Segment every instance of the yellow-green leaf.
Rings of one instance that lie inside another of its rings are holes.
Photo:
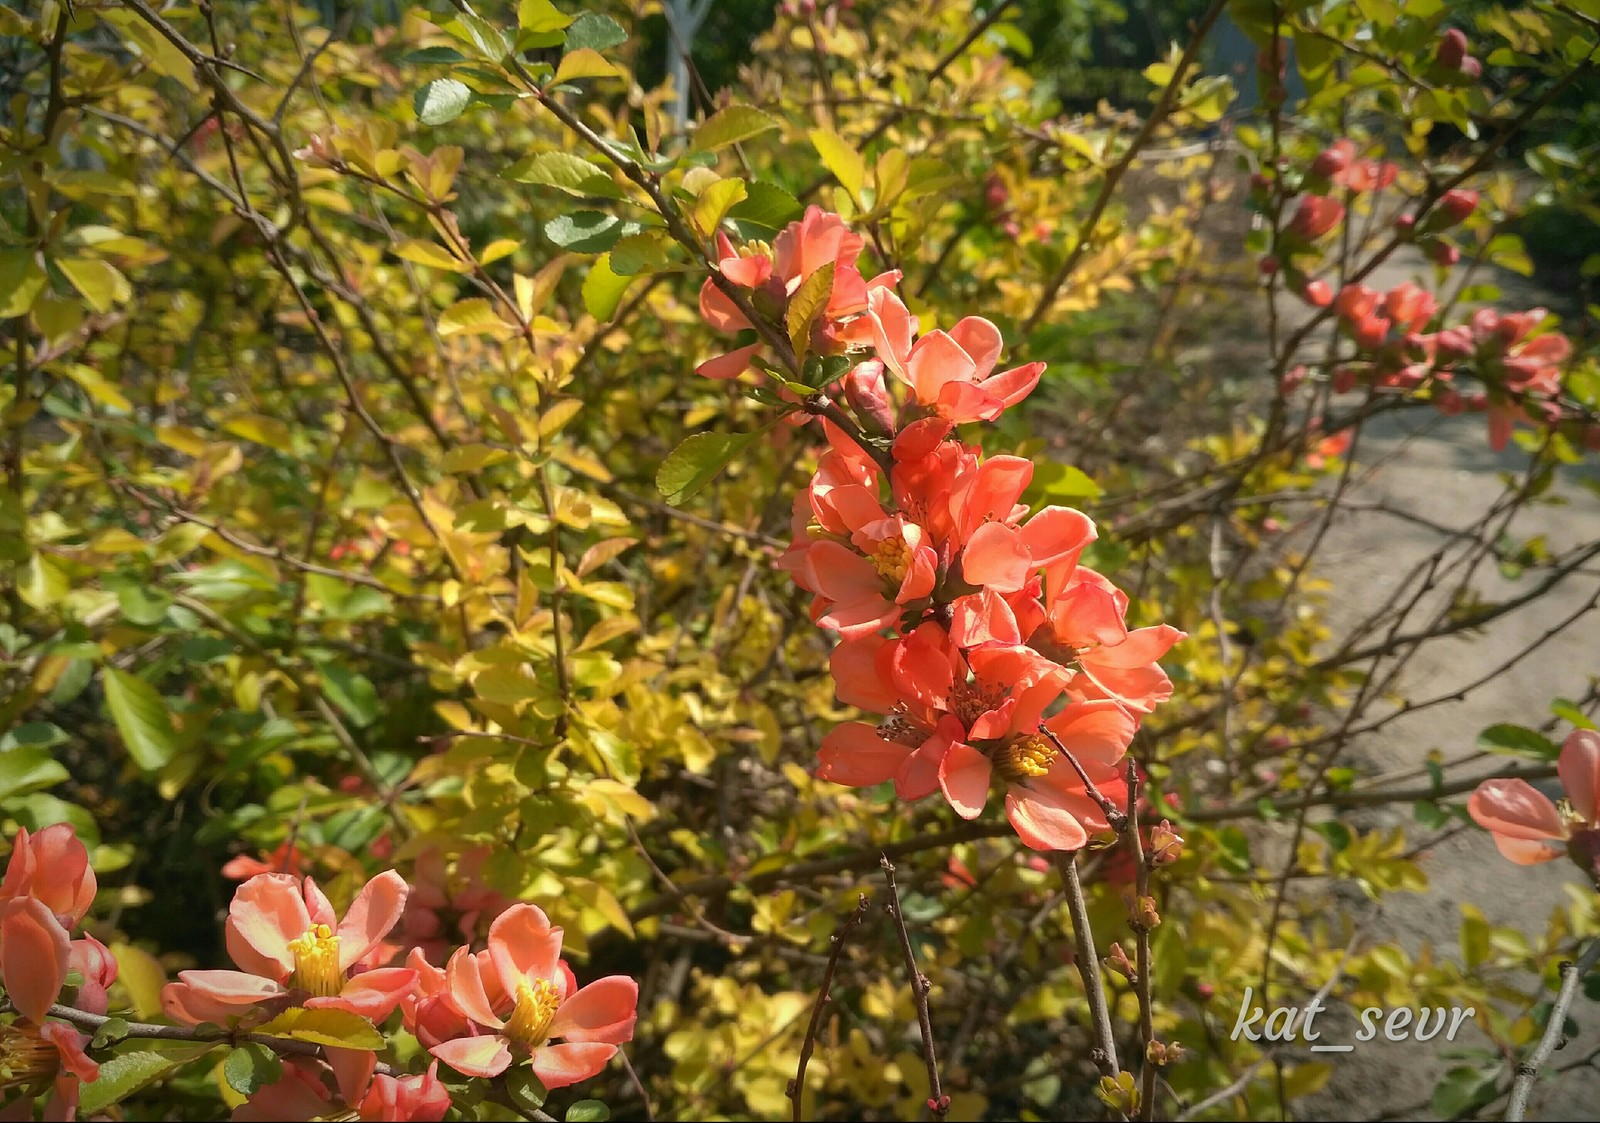
[[[0,251],[0,319],[22,315],[28,312],[46,282],[46,275],[31,250],[20,248],[8,248]]]
[[[731,208],[746,197],[746,184],[736,177],[716,181],[703,189],[696,202],[692,215],[694,224],[703,237],[711,237]]]
[[[619,75],[615,67],[596,51],[591,48],[582,48],[564,54],[555,76],[555,83],[587,78],[614,77]]]
[[[614,316],[623,294],[634,277],[618,274],[611,268],[610,253],[601,255],[594,263],[584,281],[582,291],[584,305],[591,315],[602,322],[610,320]]]
[[[104,313],[115,305],[131,298],[132,292],[130,284],[120,271],[106,262],[95,258],[67,257],[54,260],[56,265],[93,311]]]
[[[810,138],[823,163],[856,202],[860,203],[866,175],[864,159],[851,145],[831,129],[817,128],[810,131]]]
[[[779,126],[777,120],[762,111],[746,105],[730,105],[715,113],[702,124],[694,135],[693,144],[695,148],[705,150],[716,150],[751,138]]]
[[[292,436],[286,424],[279,419],[262,415],[248,415],[226,421],[222,427],[228,433],[284,453],[293,453]]]
[[[404,241],[394,247],[395,254],[402,259],[424,266],[455,272],[466,272],[469,267],[457,259],[444,248],[432,242],[412,239]]]
[[[347,1011],[334,1009],[290,1008],[256,1030],[256,1034],[306,1041],[327,1046],[375,1050],[383,1048],[386,1042],[383,1037],[368,1019]]]
[[[790,301],[786,317],[786,328],[797,359],[803,357],[808,349],[812,324],[818,314],[826,304],[831,294],[834,272],[834,263],[829,262],[811,274],[794,294]]]

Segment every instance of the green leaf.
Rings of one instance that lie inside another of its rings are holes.
[[[519,162],[505,172],[504,176],[517,182],[554,187],[565,192],[579,195],[591,193],[581,190],[585,182],[598,177],[610,182],[603,169],[582,157],[566,152],[552,151],[533,155]]]
[[[281,1060],[275,1052],[263,1044],[256,1042],[249,1042],[231,1051],[223,1063],[223,1077],[233,1090],[247,1097],[253,1095],[259,1088],[276,1083],[283,1076],[283,1066]]]
[[[812,129],[809,135],[815,148],[825,165],[852,198],[859,203],[866,176],[863,157],[838,134],[827,128]]]
[[[70,774],[53,756],[48,749],[35,746],[13,748],[0,754],[0,800],[43,789],[68,779]]]
[[[95,312],[102,313],[109,311],[115,304],[127,301],[132,295],[131,286],[121,272],[106,262],[95,258],[71,257],[55,259],[54,264],[83,297],[86,304]]]
[[[1482,749],[1499,753],[1530,756],[1543,760],[1555,760],[1559,754],[1559,746],[1535,730],[1507,723],[1498,723],[1485,729],[1479,734],[1478,745]]]
[[[1448,1070],[1436,1085],[1431,1098],[1431,1106],[1434,1114],[1443,1119],[1454,1119],[1468,1115],[1492,1101],[1498,1094],[1498,1070],[1486,1071],[1472,1066],[1459,1066]]]
[[[1055,462],[1042,463],[1034,477],[1043,494],[1050,499],[1097,498],[1102,494],[1102,490],[1096,482],[1082,470],[1074,466]]]
[[[715,233],[729,209],[746,196],[746,184],[738,178],[727,178],[711,183],[701,191],[691,214],[693,224],[704,237],[709,238]]]
[[[34,252],[24,248],[8,248],[0,251],[0,320],[21,315],[29,311],[46,282],[46,274],[38,263]]]
[[[766,113],[751,106],[737,104],[728,106],[714,114],[703,123],[695,133],[692,142],[695,148],[712,151],[738,143],[778,127],[778,121]]]
[[[379,700],[373,684],[363,675],[330,658],[312,656],[314,662],[321,676],[323,691],[327,698],[357,726],[363,728],[375,722],[379,712]]]
[[[148,772],[162,768],[177,751],[177,736],[170,719],[165,701],[152,685],[137,677],[109,666],[102,670],[102,682],[108,709],[121,737],[129,752],[140,768]]]
[[[202,1047],[192,1046],[175,1053],[164,1053],[145,1048],[120,1053],[100,1062],[98,1079],[82,1085],[78,1111],[87,1118],[139,1091],[174,1070],[188,1063],[209,1049],[209,1045]]]
[[[614,316],[623,294],[633,279],[633,275],[620,275],[611,267],[611,254],[603,254],[593,265],[583,283],[582,296],[585,307],[596,319],[603,322],[608,321]]]
[[[612,17],[596,12],[586,11],[579,14],[567,28],[566,50],[588,49],[602,51],[624,43],[628,38],[628,32]]]
[[[544,233],[558,247],[580,253],[598,254],[610,249],[624,232],[622,222],[615,216],[591,210],[582,210],[567,214],[559,214],[544,225]]]
[[[662,463],[656,475],[657,488],[670,504],[678,505],[699,491],[762,433],[765,429],[743,434],[703,433],[692,435],[679,444]]]
[[[605,1123],[610,1117],[608,1108],[601,1100],[585,1099],[576,1102],[569,1106],[564,1117],[567,1123]]]
[[[384,1048],[385,1041],[382,1035],[367,1019],[348,1011],[333,1009],[311,1009],[296,1007],[288,1009],[254,1031],[258,1035],[295,1039],[328,1046],[376,1050]]]
[[[777,185],[759,181],[747,183],[746,197],[730,210],[729,216],[743,226],[758,227],[760,232],[775,233],[802,214],[802,207],[792,194]]]
[[[549,1092],[531,1068],[524,1066],[518,1066],[507,1071],[504,1077],[505,1088],[509,1098],[520,1111],[530,1115],[544,1104]]]
[[[434,126],[443,124],[456,118],[469,106],[473,92],[462,82],[447,78],[431,80],[417,90],[414,96],[414,105],[418,118],[423,125]]]
[[[834,263],[828,262],[811,274],[794,293],[790,300],[786,316],[786,330],[797,358],[804,356],[808,348],[812,324],[827,302],[831,294],[834,274]]]

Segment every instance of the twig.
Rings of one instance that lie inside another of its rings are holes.
[[[1047,284],[1034,308],[1019,330],[1022,336],[1030,335],[1052,306],[1059,292],[1090,247],[1094,231],[1113,197],[1118,183],[1137,158],[1139,153],[1168,114],[1185,77],[1209,31],[1227,5],[1227,0],[1215,0],[1197,25],[1156,105],[1122,156],[1107,172],[1086,219],[1074,232],[1075,243],[1060,267]]]
[[[944,1120],[949,1110],[950,1100],[942,1091],[933,1036],[928,1000],[931,984],[927,976],[918,969],[913,948],[905,922],[894,875],[895,868],[886,855],[880,857],[880,865],[885,875],[889,897],[885,910],[895,923],[906,963],[911,976],[913,1000],[916,1006],[930,1091],[928,1106],[936,1120]]]
[[[824,1008],[831,1001],[830,988],[846,938],[851,931],[862,922],[870,903],[866,894],[859,894],[857,908],[830,936],[830,951],[801,1048],[795,1077],[788,1083],[787,1094],[793,1104],[793,1120],[797,1123],[803,1121],[803,1101],[805,1072],[813,1051]]]
[[[1106,817],[1111,828],[1120,833],[1127,822],[1127,815],[1096,787],[1081,764],[1054,732],[1041,722],[1038,727],[1038,731],[1049,739],[1077,774],[1089,797],[1097,803]]]
[[[1139,1009],[1140,1039],[1144,1051],[1141,1070],[1141,1087],[1137,1118],[1141,1120],[1153,1120],[1157,1066],[1151,1055],[1151,1048],[1155,1042],[1151,988],[1151,951],[1149,927],[1143,923],[1135,923],[1137,976],[1134,983]],[[1138,819],[1138,771],[1131,757],[1128,761],[1127,836],[1135,861],[1137,898],[1141,900],[1149,896],[1151,864],[1144,851]]]
[[[640,1096],[646,1123],[653,1123],[654,1114],[648,1093],[630,1060],[626,1055],[626,1051],[619,1047],[617,1056],[635,1089]]]
[[[1592,940],[1576,962],[1564,961],[1560,964],[1561,985],[1550,1011],[1544,1034],[1534,1052],[1524,1061],[1517,1064],[1509,1101],[1504,1118],[1509,1121],[1519,1121],[1524,1119],[1530,1095],[1539,1072],[1550,1057],[1565,1041],[1563,1029],[1568,1010],[1585,975],[1600,962],[1600,938]]]
[[[1114,1035],[1101,978],[1099,960],[1095,947],[1077,866],[1077,851],[1062,851],[1055,854],[1067,896],[1073,930],[1076,965],[1083,982],[1090,1011],[1093,1035],[1096,1043],[1091,1052],[1091,1059],[1103,1076],[1115,1078],[1120,1071]]]

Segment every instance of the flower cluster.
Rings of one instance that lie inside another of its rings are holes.
[[[60,1001],[94,1015],[107,1012],[107,990],[117,977],[117,963],[104,946],[90,936],[70,937],[93,903],[98,886],[85,848],[69,824],[55,824],[34,834],[19,829],[0,891],[0,980],[18,1019],[0,1028],[0,1089],[24,1089],[20,1102],[31,1118],[32,1100],[38,1089],[49,1088],[45,1119],[69,1119],[75,1116],[81,1083],[97,1080],[100,1068],[85,1052],[89,1039],[66,1021],[50,1018],[51,1008]]]
[[[892,781],[899,797],[913,801],[939,792],[963,818],[979,816],[996,788],[1020,837],[1035,850],[1078,849],[1108,826],[1108,801],[1126,799],[1121,762],[1142,717],[1171,695],[1171,683],[1157,663],[1183,634],[1165,625],[1129,630],[1127,596],[1079,559],[1097,535],[1091,519],[1070,507],[1046,506],[1031,513],[1021,499],[1033,476],[1033,463],[1015,456],[986,456],[956,433],[956,425],[994,420],[1033,391],[1045,366],[1036,362],[999,370],[1003,336],[989,320],[971,315],[947,328],[924,331],[894,289],[899,277],[890,272],[863,283],[856,266],[862,243],[837,217],[814,208],[780,235],[772,258],[761,246],[737,250],[719,234],[719,267],[725,281],[760,291],[763,313],[784,323],[783,292],[791,295],[831,261],[833,287],[812,332],[820,351],[847,357],[836,384],[818,391],[847,403],[855,417],[822,418],[827,444],[809,484],[794,500],[792,544],[777,562],[812,597],[811,618],[839,638],[830,665],[840,701],[880,715],[881,721],[841,724],[822,743],[818,775],[857,788]],[[747,322],[729,315],[715,278],[702,290],[702,309],[713,326],[727,330]],[[758,343],[700,368],[713,378],[742,374],[762,347]]]
[[[579,987],[561,953],[562,931],[534,904],[512,902],[480,886],[449,884],[443,861],[434,854],[422,865],[423,904],[408,911],[413,886],[391,869],[369,880],[340,916],[312,877],[286,872],[253,872],[235,891],[223,933],[235,970],[184,970],[161,991],[162,1010],[179,1027],[220,1027],[267,1042],[279,1039],[274,1022],[319,1015],[320,1034],[352,1042],[347,1048],[326,1044],[317,1056],[288,1050],[279,1079],[255,1088],[233,1116],[240,1120],[442,1120],[453,1105],[438,1070],[441,1062],[469,1077],[493,1078],[523,1064],[550,1090],[597,1075],[633,1033],[638,998],[635,980],[616,975]],[[90,909],[97,887],[87,851],[68,824],[17,835],[0,893],[0,973],[15,1020],[0,1027],[0,1091],[21,1093],[0,1108],[0,1118],[31,1118],[33,1100],[50,1087],[45,1119],[72,1119],[83,1083],[100,1077],[84,1029],[104,1022],[118,965],[108,950],[90,936],[69,937]],[[393,1016],[432,1054],[426,1072],[405,1074],[379,1063],[374,1034]],[[474,947],[477,916],[493,909],[485,948]],[[448,912],[468,944],[449,945],[441,911]],[[301,859],[289,843],[273,859],[286,865]],[[250,859],[230,864],[235,875],[264,864]],[[470,855],[459,878],[475,883]],[[429,962],[438,945],[445,967]]]
[[[1278,234],[1273,253],[1261,258],[1260,269],[1266,277],[1281,273],[1289,288],[1315,307],[1332,308],[1341,335],[1352,347],[1339,356],[1329,375],[1332,389],[1343,394],[1360,385],[1422,397],[1447,415],[1469,412],[1488,413],[1490,445],[1503,450],[1519,420],[1537,426],[1556,426],[1566,419],[1561,403],[1561,365],[1571,354],[1571,344],[1561,332],[1548,329],[1545,309],[1502,314],[1492,309],[1475,310],[1462,324],[1441,324],[1441,305],[1434,293],[1408,280],[1384,293],[1355,281],[1335,291],[1328,281],[1308,275],[1323,263],[1323,244],[1347,222],[1347,202],[1362,194],[1382,192],[1396,180],[1395,164],[1360,156],[1354,142],[1340,138],[1297,172],[1288,166],[1254,177],[1254,206],[1267,212],[1274,196],[1297,200]],[[1403,211],[1393,220],[1397,236],[1420,247],[1436,264],[1447,268],[1459,262],[1460,252],[1444,235],[1470,218],[1481,202],[1476,192],[1455,187],[1415,214]],[[1291,394],[1306,377],[1299,366],[1285,375],[1280,390]],[[1585,443],[1600,441],[1600,431],[1590,427],[1580,434]],[[1462,388],[1466,375],[1476,380],[1479,388]],[[1450,39],[1450,51],[1463,45]]]
[[[1558,805],[1523,779],[1492,779],[1480,784],[1468,801],[1468,811],[1473,820],[1490,832],[1502,856],[1519,865],[1532,865],[1568,856],[1600,885],[1600,732],[1581,729],[1572,731],[1563,743],[1558,760],[1558,773],[1567,797]]]

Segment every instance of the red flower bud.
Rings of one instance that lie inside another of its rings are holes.
[[[1462,189],[1453,189],[1442,196],[1438,204],[1438,211],[1444,219],[1443,229],[1460,224],[1476,210],[1480,197],[1476,191]]]
[[[1469,43],[1464,33],[1460,29],[1450,28],[1442,37],[1436,49],[1435,57],[1439,65],[1451,70],[1459,70],[1468,55]]]
[[[1428,255],[1434,263],[1448,268],[1458,263],[1460,258],[1460,252],[1458,248],[1447,241],[1438,240],[1429,242],[1425,248]]]
[[[1331,287],[1326,281],[1318,279],[1307,283],[1301,293],[1302,297],[1310,304],[1317,307],[1326,307],[1333,301],[1333,293]]]
[[[1310,170],[1313,175],[1325,178],[1331,178],[1345,169],[1353,158],[1355,150],[1353,143],[1347,139],[1340,139],[1318,155],[1311,165]]]
[[[1289,232],[1308,240],[1318,239],[1334,229],[1344,217],[1344,206],[1337,201],[1326,196],[1308,195],[1302,199],[1289,225]]]
[[[1262,258],[1258,264],[1258,269],[1261,275],[1265,277],[1269,277],[1277,273],[1279,266],[1278,260],[1275,256],[1267,255]]]

